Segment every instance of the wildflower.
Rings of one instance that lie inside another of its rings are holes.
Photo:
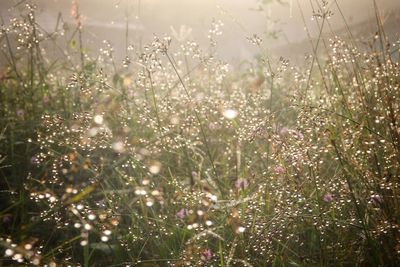
[[[4,216],[3,214],[2,222],[3,224],[7,224],[12,222],[12,215],[10,214],[5,214]]]
[[[378,205],[383,203],[383,197],[381,195],[377,194],[373,194],[371,197],[370,201],[375,205]]]
[[[188,214],[188,213],[187,209],[182,208],[181,210],[176,213],[176,218],[177,216],[180,220],[181,219],[185,218]]]
[[[37,157],[36,156],[32,156],[30,160],[30,163],[33,165],[35,165],[39,164],[39,161]]]
[[[208,128],[211,130],[215,130],[218,129],[218,125],[215,123],[211,122],[208,124]]]
[[[22,109],[18,109],[16,112],[16,114],[17,116],[22,118],[23,116],[24,118],[24,110]]]
[[[289,128],[287,127],[283,127],[279,129],[279,135],[284,136],[286,136],[288,134],[289,130]]]
[[[235,181],[235,187],[238,189],[244,189],[248,187],[248,181],[245,179],[239,179]]]
[[[80,28],[81,28],[82,24],[83,17],[82,16],[79,12],[79,5],[78,0],[72,0],[71,4],[71,8],[70,13],[71,17],[76,21]]]
[[[75,18],[75,19],[79,16],[78,13],[78,4],[76,0],[72,0],[71,6],[71,10],[70,13],[71,17]]]
[[[198,173],[196,171],[192,171],[191,176],[192,174],[193,179],[194,178],[198,177]]]
[[[210,249],[206,249],[202,252],[201,259],[203,261],[210,261],[212,259],[213,255],[212,251]]]
[[[334,199],[332,194],[330,193],[328,193],[323,196],[323,201],[328,203],[333,201]]]
[[[284,168],[281,166],[276,166],[274,170],[277,175],[280,175],[284,173]]]
[[[48,96],[46,94],[42,99],[42,101],[43,105],[47,105],[48,104],[50,100]]]

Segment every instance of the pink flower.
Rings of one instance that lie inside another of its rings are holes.
[[[288,134],[289,130],[289,128],[287,127],[283,127],[279,129],[279,135],[284,136],[286,136]]]
[[[42,102],[45,106],[46,105],[48,104],[50,99],[49,98],[47,95],[45,95],[42,100]]]
[[[78,10],[78,1],[76,0],[72,0],[71,5],[71,17],[75,18],[73,19],[78,19],[79,15]]]
[[[213,255],[212,251],[210,249],[206,249],[202,252],[201,256],[201,260],[204,261],[210,261],[212,259]]]
[[[323,201],[327,202],[328,203],[333,201],[334,199],[332,194],[330,193],[328,193],[323,196]]]
[[[208,124],[208,128],[211,130],[213,130],[218,129],[218,125],[214,123],[212,123],[212,122]]]
[[[82,22],[83,18],[80,14],[79,11],[79,5],[78,0],[72,0],[71,5],[71,13],[70,13],[72,18],[74,18],[79,26],[80,27],[82,26]]]
[[[39,163],[39,161],[37,157],[36,156],[32,156],[30,160],[31,164],[34,165],[38,165]]]
[[[191,176],[192,174],[193,179],[194,178],[198,176],[198,173],[196,171],[192,171]]]
[[[181,210],[176,213],[176,217],[180,219],[181,219],[185,218],[188,214],[188,213],[187,209],[182,208]]]
[[[239,179],[235,181],[235,187],[238,189],[244,189],[248,187],[248,181],[245,179]]]
[[[22,118],[24,115],[24,110],[22,109],[18,109],[16,112],[17,116]]]
[[[283,174],[285,170],[284,169],[282,166],[276,166],[274,170],[277,175],[279,175]]]

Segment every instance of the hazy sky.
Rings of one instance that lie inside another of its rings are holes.
[[[260,1],[254,0],[79,0],[80,11],[85,18],[84,23],[88,25],[100,27],[105,30],[100,34],[98,33],[90,35],[95,39],[107,39],[108,35],[117,47],[124,42],[124,30],[128,19],[130,31],[130,39],[134,42],[141,38],[145,42],[151,39],[154,33],[160,35],[164,33],[171,34],[171,27],[174,27],[178,32],[182,24],[192,29],[190,37],[205,43],[208,29],[213,18],[224,21],[223,34],[221,41],[221,54],[226,57],[247,58],[255,53],[255,48],[247,41],[246,37],[256,34],[263,38],[268,47],[274,47],[303,40],[306,36],[301,11],[303,12],[307,25],[316,25],[311,21],[313,4],[315,9],[317,5],[317,0],[281,0],[287,4],[282,5],[270,0],[271,4],[264,5],[264,11],[255,11],[260,5]],[[71,0],[36,0],[39,10],[39,21],[51,28],[55,23],[58,12],[62,12],[64,20],[68,21],[72,20],[70,16]],[[374,17],[373,0],[337,0],[348,22],[352,24]],[[384,14],[400,8],[400,0],[376,0],[380,10]],[[334,14],[330,21],[332,27],[338,29],[343,28],[344,24],[335,4],[335,0],[329,0],[330,6]],[[9,7],[22,0],[0,0],[1,16],[6,17],[10,14]],[[264,32],[278,29],[283,30],[280,40],[266,39]]]

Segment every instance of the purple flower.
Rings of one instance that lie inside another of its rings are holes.
[[[248,187],[248,181],[245,179],[239,179],[235,181],[235,187],[238,189],[244,189]]]
[[[23,117],[24,115],[24,110],[23,109],[19,109],[16,111],[16,115],[19,117]]]
[[[176,218],[177,216],[180,220],[181,219],[185,218],[188,214],[188,213],[187,209],[182,208],[181,210],[176,213]]]
[[[287,127],[283,127],[279,129],[279,135],[284,136],[286,136],[288,134],[289,130],[289,128]]]
[[[371,200],[370,200],[374,205],[378,205],[383,203],[383,197],[381,195],[377,194],[373,194],[371,197]]]
[[[11,223],[12,219],[12,215],[10,214],[6,214],[4,215],[2,220],[3,224],[6,224]]]
[[[274,170],[277,175],[280,175],[284,173],[284,168],[281,166],[276,166]]]
[[[198,173],[196,171],[192,171],[191,174],[193,178],[197,177],[198,175]]]
[[[206,249],[202,252],[201,256],[201,260],[204,261],[210,261],[212,259],[213,255],[212,251],[210,249]]]
[[[333,201],[334,199],[332,194],[330,193],[328,193],[323,196],[323,201],[327,202],[328,203]]]
[[[45,95],[42,100],[42,102],[45,106],[46,105],[48,104],[50,100],[48,96],[46,95]]]
[[[218,125],[214,123],[212,123],[212,122],[208,124],[208,128],[211,130],[214,130],[218,128]]]
[[[37,157],[36,156],[32,156],[30,160],[30,163],[33,165],[38,165],[39,163],[39,161]]]

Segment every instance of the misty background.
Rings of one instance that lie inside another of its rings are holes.
[[[137,48],[151,41],[154,35],[162,36],[165,34],[173,36],[173,46],[184,40],[196,40],[203,48],[208,45],[207,35],[213,20],[223,22],[222,35],[218,37],[218,57],[231,63],[237,63],[254,57],[259,53],[259,49],[247,39],[255,34],[262,39],[262,46],[273,56],[278,57],[282,56],[295,61],[304,57],[308,53],[312,52],[305,28],[305,24],[309,27],[312,38],[317,38],[319,33],[316,23],[312,19],[314,11],[318,10],[318,4],[322,1],[308,0],[150,0],[78,0],[79,12],[83,17],[83,32],[84,44],[95,54],[100,47],[103,40],[108,40],[113,45],[117,59],[122,60],[125,54],[127,43]],[[326,25],[322,37],[327,38],[333,34],[342,35],[345,39],[347,35],[342,14],[349,25],[354,35],[365,39],[372,38],[376,29],[376,21],[373,0],[336,0],[342,10],[338,9],[335,0],[330,0],[327,5],[333,14]],[[39,0],[30,2],[37,4],[37,22],[50,32],[54,30],[58,20],[73,28],[76,23],[71,15],[72,0]],[[400,0],[375,0],[388,35],[392,39],[399,39],[398,30],[400,26]],[[17,0],[0,0],[1,15],[5,24],[16,14],[25,1]]]

